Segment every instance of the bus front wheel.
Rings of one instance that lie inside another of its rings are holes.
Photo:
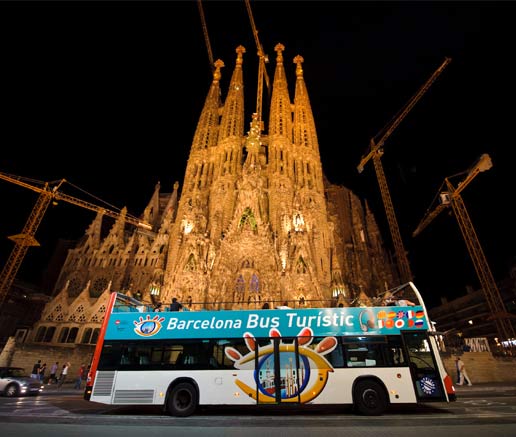
[[[378,382],[370,380],[364,380],[357,383],[354,390],[354,405],[355,409],[359,414],[366,415],[381,415],[386,409],[388,405],[387,397],[384,388]]]
[[[180,417],[190,416],[196,410],[198,403],[198,396],[196,388],[191,383],[181,383],[172,388],[167,401],[167,409],[170,415]]]

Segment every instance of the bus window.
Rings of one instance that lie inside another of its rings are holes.
[[[397,336],[388,336],[388,345],[387,352],[386,356],[387,364],[391,366],[407,366],[407,361],[404,355],[401,339],[401,337]]]
[[[250,353],[250,351],[243,338],[242,339],[238,338],[231,339],[219,340],[219,342],[222,342],[224,353],[222,358],[223,368],[231,369],[235,369],[235,364],[234,360],[232,360],[226,355],[225,351],[228,347],[236,350],[242,357]],[[219,364],[221,362],[218,360]]]
[[[377,336],[379,337],[350,337],[344,338],[347,367],[383,367],[387,365],[386,356],[387,342],[385,337]]]
[[[337,338],[338,343],[334,350],[324,356],[332,366],[334,368],[341,368],[345,367],[342,346],[341,341]],[[327,337],[315,337],[309,346],[309,347],[314,349]]]

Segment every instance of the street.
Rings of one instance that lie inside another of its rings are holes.
[[[140,435],[155,436],[171,433],[183,436],[240,436],[283,436],[325,435],[329,432],[362,437],[369,435],[396,436],[414,436],[415,432],[420,437],[441,435],[494,437],[516,435],[516,387],[510,385],[459,387],[457,402],[391,407],[387,413],[381,416],[359,416],[354,414],[349,407],[323,407],[271,408],[261,409],[251,408],[219,407],[201,408],[196,415],[185,418],[176,418],[165,415],[159,407],[112,406],[83,401],[81,392],[66,387],[60,390],[48,389],[40,397],[10,398],[0,397],[0,428],[2,436],[79,436],[99,433],[127,437]]]

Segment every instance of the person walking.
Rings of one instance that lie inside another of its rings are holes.
[[[59,388],[63,385],[66,380],[66,379],[70,365],[69,361],[68,363],[67,361],[63,366],[61,372],[58,383],[58,388]]]
[[[86,365],[82,364],[79,369],[75,383],[74,389],[81,389],[81,385],[85,371],[85,366]]]
[[[38,375],[40,382],[44,383],[44,375],[47,367],[46,363],[43,363],[40,367],[38,373]]]
[[[460,357],[457,357],[457,366],[460,373],[460,379],[458,385],[464,385],[465,380],[466,381],[468,386],[472,386],[471,380],[468,375],[465,366],[464,362],[462,361]]]
[[[50,370],[50,374],[48,382],[48,386],[49,385],[53,383],[57,383],[58,380],[57,379],[56,375],[58,368],[59,363],[57,362],[56,362],[51,366]]]
[[[38,360],[33,366],[33,368],[31,374],[31,378],[35,379],[39,379],[39,370],[41,366],[41,360]]]

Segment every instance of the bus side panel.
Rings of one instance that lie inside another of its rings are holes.
[[[417,401],[409,369],[408,367],[402,367],[398,368],[349,368],[335,369],[329,378],[328,383],[323,391],[318,397],[313,400],[313,404],[353,404],[353,393],[352,393],[354,382],[359,378],[375,378],[380,380],[385,387],[388,394],[390,403],[416,403]]]
[[[122,405],[132,404],[151,405],[163,405],[165,400],[168,388],[178,379],[192,379],[200,389],[199,398],[199,405],[251,405],[257,403],[248,393],[234,383],[238,380],[242,381],[253,380],[254,370],[199,370],[193,371],[99,371],[96,376],[95,383],[90,401],[107,404]],[[250,392],[255,393],[255,388]]]

